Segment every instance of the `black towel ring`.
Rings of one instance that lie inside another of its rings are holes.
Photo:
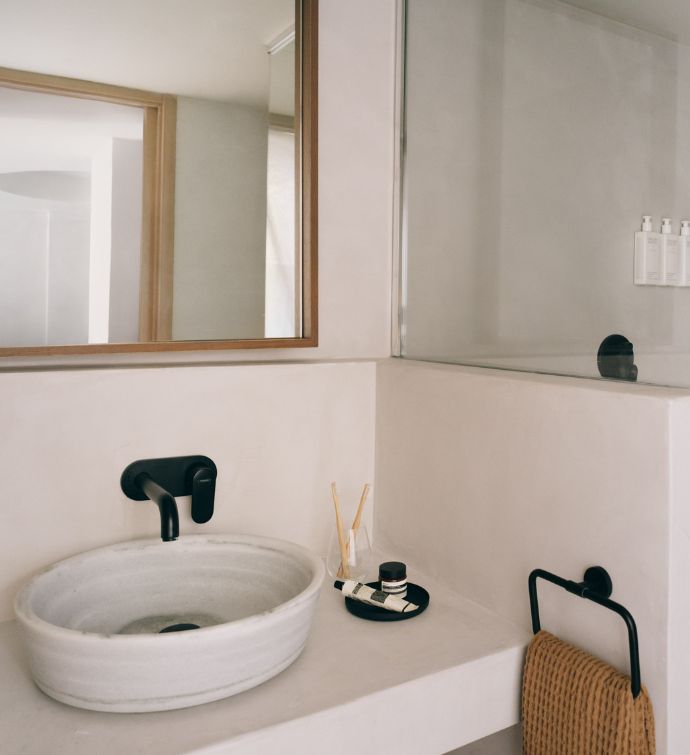
[[[627,627],[630,650],[630,667],[631,687],[633,698],[638,698],[641,688],[638,639],[635,621],[627,609],[621,605],[608,599],[612,592],[612,582],[608,573],[602,566],[592,566],[585,571],[583,582],[577,583],[563,578],[541,569],[535,569],[530,573],[528,582],[533,633],[538,633],[541,628],[539,614],[536,579],[541,578],[559,586],[574,594],[603,606],[623,617]]]

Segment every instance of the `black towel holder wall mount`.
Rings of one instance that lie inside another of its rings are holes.
[[[618,614],[625,621],[628,633],[630,656],[630,667],[631,689],[633,698],[638,698],[641,687],[638,640],[636,624],[630,612],[623,606],[609,599],[612,592],[612,582],[608,573],[602,566],[592,566],[585,571],[583,582],[577,583],[560,577],[542,569],[535,569],[530,573],[528,581],[532,626],[535,635],[541,630],[539,614],[537,591],[537,579],[540,578],[559,586],[571,593],[594,602]]]

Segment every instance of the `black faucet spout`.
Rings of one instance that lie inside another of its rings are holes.
[[[177,506],[175,499],[166,489],[161,486],[147,473],[144,472],[137,475],[135,482],[141,489],[149,499],[156,503],[159,509],[161,522],[161,539],[166,542],[176,540],[179,535],[179,522]]]
[[[217,470],[215,463],[208,457],[201,455],[138,460],[129,464],[121,474],[120,485],[123,493],[129,498],[136,501],[150,500],[155,502],[159,508],[161,523],[161,537],[163,541],[177,540],[179,533],[179,524],[176,497],[191,495],[191,513],[193,521],[198,524],[208,522],[213,515]]]

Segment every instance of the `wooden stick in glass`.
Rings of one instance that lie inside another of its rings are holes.
[[[337,494],[335,482],[331,482],[331,488],[332,498],[334,503],[336,520],[336,525],[340,551],[341,555],[341,562],[339,571],[337,576],[344,576],[349,579],[349,572],[348,555],[344,535],[338,495]]]

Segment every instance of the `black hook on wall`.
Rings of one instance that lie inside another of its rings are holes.
[[[632,343],[624,336],[617,334],[613,334],[606,337],[599,346],[597,357],[597,366],[602,377],[636,382],[638,374],[638,369],[634,362],[634,348]]]

